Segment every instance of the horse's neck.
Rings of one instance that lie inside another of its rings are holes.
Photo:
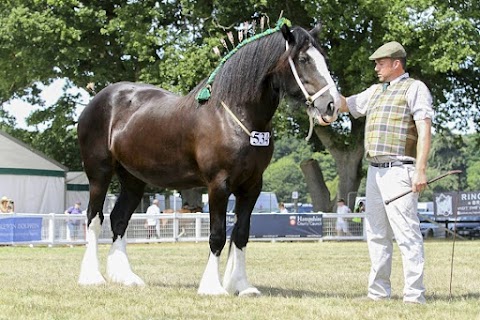
[[[278,107],[279,103],[279,99],[278,95],[274,92],[264,92],[261,97],[252,100],[247,102],[242,106],[237,107],[243,109],[235,111],[242,115],[241,116],[246,125],[248,124],[251,130],[255,130],[268,131],[271,129],[271,125],[272,119]]]

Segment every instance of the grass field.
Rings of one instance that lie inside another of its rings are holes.
[[[369,265],[366,242],[249,243],[247,254],[247,270],[251,283],[259,288],[263,295],[259,298],[219,297],[197,296],[196,290],[207,259],[208,243],[179,243],[140,245],[131,245],[127,248],[133,269],[148,284],[144,288],[132,288],[111,284],[98,287],[80,287],[76,283],[85,247],[34,247],[0,247],[0,319],[243,319],[468,319],[480,319],[480,241],[456,241],[452,295],[449,300],[449,287],[452,241],[426,241],[426,264],[427,305],[404,305],[401,298],[403,283],[399,250],[395,249],[392,283],[394,296],[391,300],[382,302],[364,301]],[[101,269],[104,270],[109,246],[100,246]],[[221,259],[224,265],[227,249]]]

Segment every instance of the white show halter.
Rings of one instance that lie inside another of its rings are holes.
[[[299,87],[303,93],[305,97],[307,106],[311,106],[315,100],[325,93],[325,92],[335,85],[333,84],[328,84],[317,92],[312,96],[308,93],[299,76],[294,63],[291,57],[289,55],[288,60],[289,64],[295,79]],[[252,137],[252,135],[255,131],[250,132],[223,101],[220,102],[223,107],[237,123],[248,136]],[[308,134],[306,138],[307,142],[311,138],[313,131],[313,127],[314,125],[312,116],[309,116],[309,122],[310,126]],[[289,47],[286,40],[286,52]]]
[[[318,98],[322,95],[333,86],[335,85],[331,84],[328,84],[317,92],[312,96],[308,93],[299,76],[292,58],[289,55],[288,60],[289,64],[295,79],[299,87],[303,93],[305,97],[306,101],[306,104],[309,106]],[[289,46],[288,47],[288,43],[286,40],[286,51],[288,50]]]

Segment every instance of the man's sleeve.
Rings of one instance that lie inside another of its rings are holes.
[[[433,119],[434,115],[434,111],[432,105],[433,103],[431,94],[427,86],[423,82],[416,80],[410,87],[407,92],[407,102],[411,109],[411,112],[415,121],[419,120],[423,120],[428,118]]]
[[[346,98],[347,106],[351,115],[355,118],[366,116],[368,103],[373,94],[375,90],[377,85],[374,85],[360,93]]]

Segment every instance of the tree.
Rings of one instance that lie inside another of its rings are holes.
[[[308,28],[319,20],[324,24],[320,41],[330,57],[330,68],[343,94],[348,95],[361,91],[377,81],[372,66],[368,62],[368,56],[381,44],[390,40],[400,40],[406,47],[408,54],[408,69],[411,75],[426,82],[433,94],[437,111],[435,124],[438,131],[445,130],[444,123],[457,118],[458,128],[466,128],[467,119],[473,119],[478,130],[480,119],[478,108],[480,84],[479,55],[479,2],[470,0],[451,2],[432,0],[329,1],[325,0],[305,1],[224,1],[198,1],[174,0],[161,3],[153,0],[138,1],[22,0],[11,0],[0,2],[0,101],[4,102],[14,97],[22,97],[32,102],[38,99],[39,83],[47,84],[58,78],[67,79],[75,87],[83,87],[89,82],[94,82],[99,90],[109,83],[124,80],[149,82],[177,92],[186,92],[213,70],[217,61],[210,50],[226,29],[231,30],[242,22],[268,14],[272,25],[281,12],[296,24]],[[339,179],[338,194],[342,196],[358,189],[362,175],[363,133],[364,121],[347,117],[344,122],[328,127],[316,127],[312,143],[319,152],[325,147],[336,160]],[[305,137],[308,126],[304,110],[281,108],[276,117],[288,121],[288,125],[278,127],[278,136],[283,129],[296,136]],[[60,126],[53,127],[53,120],[60,115],[55,109],[66,111],[60,102],[53,106],[45,106],[45,114],[40,117],[34,116],[31,121],[46,121],[53,128],[42,138],[64,136]],[[74,130],[66,116],[64,126],[69,132]],[[60,163],[67,161],[60,155],[55,155]]]
[[[266,190],[275,192],[279,200],[283,202],[291,202],[293,191],[298,191],[299,195],[298,202],[307,202],[307,195],[305,181],[300,170],[298,163],[290,156],[286,156],[271,164],[264,174],[264,180],[263,189]]]

